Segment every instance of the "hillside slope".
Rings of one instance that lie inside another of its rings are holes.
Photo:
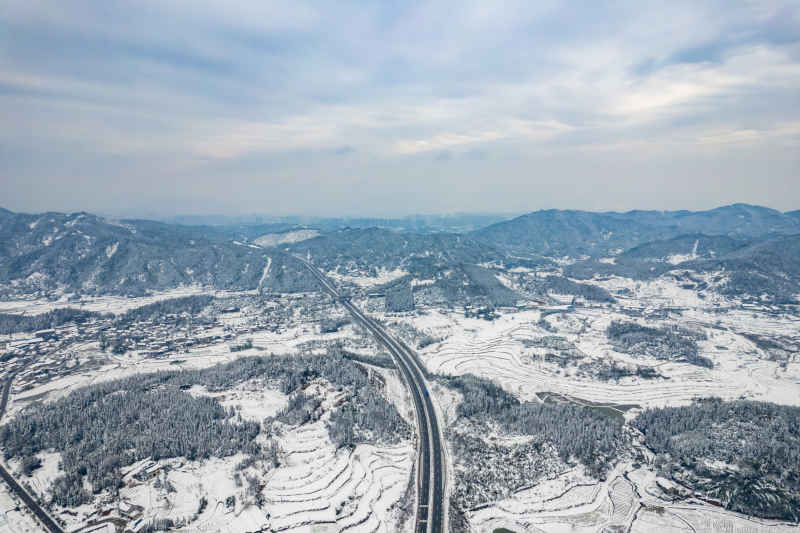
[[[768,208],[743,204],[735,204],[706,211],[631,211],[623,213],[611,212],[599,213],[579,211],[548,210],[535,212],[489,226],[470,234],[476,239],[512,250],[552,256],[576,256],[587,255],[597,257],[628,249],[651,241],[665,240],[685,234],[700,233],[711,236],[724,235],[739,239],[765,236],[769,234],[800,234],[800,218]]]
[[[0,283],[6,284],[3,292],[10,294],[45,292],[60,288],[70,292],[101,293],[135,295],[185,284],[204,284],[224,288],[250,289],[257,287],[266,258],[264,251],[258,248],[227,241],[228,234],[212,228],[179,226],[147,221],[126,220],[112,221],[86,213],[47,213],[39,215],[19,214],[3,211],[0,216]]]

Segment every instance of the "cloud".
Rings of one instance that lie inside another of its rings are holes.
[[[401,140],[396,142],[390,151],[396,154],[411,154],[467,146],[510,139],[534,141],[549,139],[572,128],[568,125],[554,121],[533,121],[513,119],[509,119],[482,129],[468,129],[464,131],[449,131],[441,132],[429,137]]]
[[[443,162],[449,161],[451,160],[453,156],[451,151],[449,150],[444,150],[437,152],[434,158],[436,161]]]
[[[335,149],[334,152],[337,155],[343,156],[355,152],[355,148],[351,146],[346,145]]]
[[[543,187],[557,176],[596,171],[606,180],[604,199],[613,204],[622,190],[632,208],[654,200],[632,191],[624,177],[636,173],[646,180],[671,165],[670,153],[682,158],[696,182],[715,182],[690,165],[693,156],[715,161],[715,171],[737,174],[743,167],[730,150],[746,151],[754,167],[769,167],[776,180],[796,181],[796,157],[790,154],[800,117],[800,9],[795,2],[626,2],[577,6],[564,2],[511,2],[498,6],[477,1],[426,3],[325,4],[305,2],[132,2],[125,0],[101,6],[85,0],[69,3],[42,0],[9,4],[0,23],[0,147],[15,156],[3,161],[3,193],[9,206],[31,210],[53,208],[111,209],[110,202],[149,202],[134,187],[156,172],[175,182],[166,205],[178,210],[212,208],[217,198],[229,210],[242,203],[241,189],[280,191],[289,199],[272,196],[252,208],[312,210],[326,203],[335,187],[348,187],[351,179],[369,183],[374,208],[396,209],[395,195],[411,186],[426,190],[427,210],[467,208],[487,183],[504,175],[508,206],[499,195],[488,208],[520,208],[518,198],[535,196],[554,203],[574,199],[574,184],[561,190]],[[83,196],[72,200],[48,192],[56,180],[78,180]],[[762,185],[756,178],[740,180],[742,200],[755,201]],[[110,177],[132,180],[121,185],[130,193],[113,197],[103,192]],[[800,185],[788,186],[778,201],[800,205]],[[435,171],[438,184],[460,184],[452,192],[432,190],[429,175]],[[179,192],[201,187],[207,192],[184,203]],[[650,161],[634,163],[619,155],[634,151]]]

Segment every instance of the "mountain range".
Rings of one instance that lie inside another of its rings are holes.
[[[566,210],[548,210],[538,211],[482,228],[470,234],[477,239],[516,252],[541,254],[551,256],[576,256],[585,255],[600,257],[623,251],[647,242],[665,240],[685,234],[723,235],[736,238],[752,238],[772,234],[800,234],[800,212],[783,213],[769,208],[744,204],[735,204],[706,211],[651,211],[607,212],[601,213]]]
[[[706,211],[638,211],[600,213],[570,210],[541,210],[464,233],[425,231],[406,232],[383,228],[313,228],[312,237],[294,242],[290,239],[258,239],[266,235],[280,235],[310,226],[294,226],[285,222],[247,225],[185,225],[143,220],[117,220],[84,213],[23,214],[0,209],[0,296],[12,297],[27,294],[48,294],[57,289],[72,293],[137,295],[197,283],[224,289],[306,290],[314,286],[293,261],[286,261],[285,251],[308,257],[327,271],[341,268],[375,274],[379,270],[403,269],[416,279],[432,279],[442,272],[473,272],[466,277],[487,280],[486,274],[463,270],[464,266],[494,264],[534,266],[570,259],[563,273],[576,279],[589,279],[598,275],[618,275],[637,278],[651,278],[679,268],[704,272],[724,272],[728,283],[721,290],[730,294],[767,295],[775,301],[791,300],[800,290],[800,211],[785,213],[759,206],[736,204]],[[260,247],[256,242],[282,242],[274,247]]]

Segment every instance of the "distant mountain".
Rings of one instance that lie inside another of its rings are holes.
[[[284,251],[301,255],[325,270],[377,276],[381,270],[401,269],[417,280],[429,280],[447,300],[479,297],[496,306],[513,302],[516,296],[499,284],[493,273],[474,265],[498,264],[534,267],[552,262],[544,257],[591,257],[563,269],[566,276],[580,280],[608,274],[644,279],[681,269],[718,273],[729,282],[718,290],[731,294],[768,297],[771,301],[790,301],[800,292],[800,218],[761,207],[739,204],[704,212],[664,212],[592,213],[580,211],[539,211],[467,234],[436,232],[405,232],[381,228],[340,229],[322,233],[280,223],[248,226],[189,226],[142,220],[111,220],[87,213],[20,214],[0,208],[0,298],[28,294],[49,295],[58,290],[71,293],[137,295],[192,284],[237,290],[261,289],[288,292],[319,289],[300,264],[283,255]],[[255,241],[275,243],[270,249],[255,245]],[[683,230],[704,227],[711,233]]]
[[[263,249],[235,243],[230,239],[232,230],[172,225],[149,221],[132,220],[112,221],[86,213],[46,213],[38,215],[12,213],[4,209],[0,216],[0,281],[6,294],[47,292],[60,288],[70,292],[125,294],[134,295],[150,291],[197,283],[223,288],[250,289],[258,285],[266,259]]]
[[[654,241],[637,246],[626,251],[616,257],[616,263],[622,263],[633,261],[653,261],[677,264],[687,261],[703,259],[712,259],[722,257],[747,245],[749,241],[737,239],[724,235],[711,236],[702,234],[689,234],[662,241]]]
[[[671,231],[638,221],[638,217],[615,213],[596,213],[581,211],[546,210],[527,214],[508,221],[497,223],[476,231],[471,234],[475,239],[514,251],[538,254],[555,257],[588,255],[595,256],[608,255],[617,250],[624,250],[644,242],[665,238],[674,235]]]
[[[727,294],[741,296],[746,295],[756,298],[765,297],[769,300],[781,303],[796,302],[800,291],[800,235],[792,235],[764,239],[733,251],[717,259],[687,263],[685,266],[699,271],[724,271],[729,278],[722,292]]]
[[[577,279],[590,279],[596,276],[615,275],[637,279],[650,279],[674,271],[680,278],[680,273],[687,270],[699,273],[715,273],[720,283],[715,285],[717,292],[731,296],[756,298],[778,303],[794,303],[800,294],[800,235],[774,235],[750,239],[746,241],[724,236],[710,236],[693,234],[680,236],[672,239],[647,243],[631,249],[615,257],[613,263],[591,259],[568,266],[564,271],[567,276]],[[707,283],[700,283],[696,286],[701,290],[707,288]]]
[[[471,231],[500,221],[510,219],[511,215],[471,213],[456,213],[443,215],[413,215],[396,218],[362,217],[330,217],[294,216],[272,217],[257,215],[228,216],[222,215],[187,215],[158,219],[163,222],[195,226],[200,225],[233,227],[272,226],[275,233],[298,227],[306,227],[326,232],[331,232],[346,228],[355,229],[377,228],[403,232],[425,233],[440,232],[458,233]]]
[[[317,265],[327,270],[333,270],[340,266],[349,266],[366,271],[382,268],[392,270],[396,268],[413,269],[429,269],[462,263],[475,264],[501,259],[504,254],[491,246],[464,235],[452,233],[404,233],[376,228],[365,229],[345,229],[325,234],[287,246],[290,251],[309,258]]]
[[[706,211],[690,212],[683,212],[665,213],[665,222],[668,227],[673,228],[680,233],[702,233],[710,235],[721,235],[755,237],[766,235],[772,233],[787,234],[800,233],[800,220],[769,208],[739,203]]]
[[[744,204],[735,204],[707,211],[641,211],[596,213],[592,212],[552,210],[538,211],[480,229],[470,234],[476,239],[511,250],[551,256],[577,256],[586,255],[598,257],[629,249],[644,243],[660,240],[665,240],[685,234],[725,235],[738,238],[758,237],[770,234],[787,234],[800,233],[800,217],[791,216],[772,209]]]
[[[2,209],[0,213],[0,297],[27,294],[47,295],[57,290],[74,293],[137,295],[184,285],[199,284],[225,289],[262,289],[289,292],[319,289],[317,283],[300,264],[283,255],[282,249],[311,258],[318,265],[330,271],[342,267],[368,274],[383,269],[403,268],[420,277],[431,278],[437,272],[457,265],[474,264],[502,259],[502,252],[464,235],[452,233],[403,233],[386,229],[341,229],[299,242],[286,242],[268,250],[253,243],[266,240],[261,236],[275,237],[277,232],[303,233],[304,238],[315,235],[316,230],[297,230],[280,222],[250,226],[190,226],[143,220],[112,220],[85,213],[46,213],[38,215],[15,213]]]
[[[695,235],[680,236],[671,240],[648,243],[627,251],[615,259],[620,272],[629,275],[636,271],[652,276],[674,269],[687,269],[699,272],[722,272],[727,280],[720,288],[721,293],[736,296],[766,297],[772,301],[784,302],[793,301],[800,292],[800,235],[752,238],[747,241],[724,236]]]

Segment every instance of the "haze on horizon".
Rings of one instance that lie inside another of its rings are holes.
[[[109,213],[321,215],[398,215],[451,212],[522,212],[551,207],[596,210],[661,209],[704,209],[741,201],[785,210],[800,209],[800,5],[790,1],[619,3],[613,5],[530,2],[341,3],[185,2],[42,2],[4,2],[0,33],[0,206],[17,211],[80,210]]]

